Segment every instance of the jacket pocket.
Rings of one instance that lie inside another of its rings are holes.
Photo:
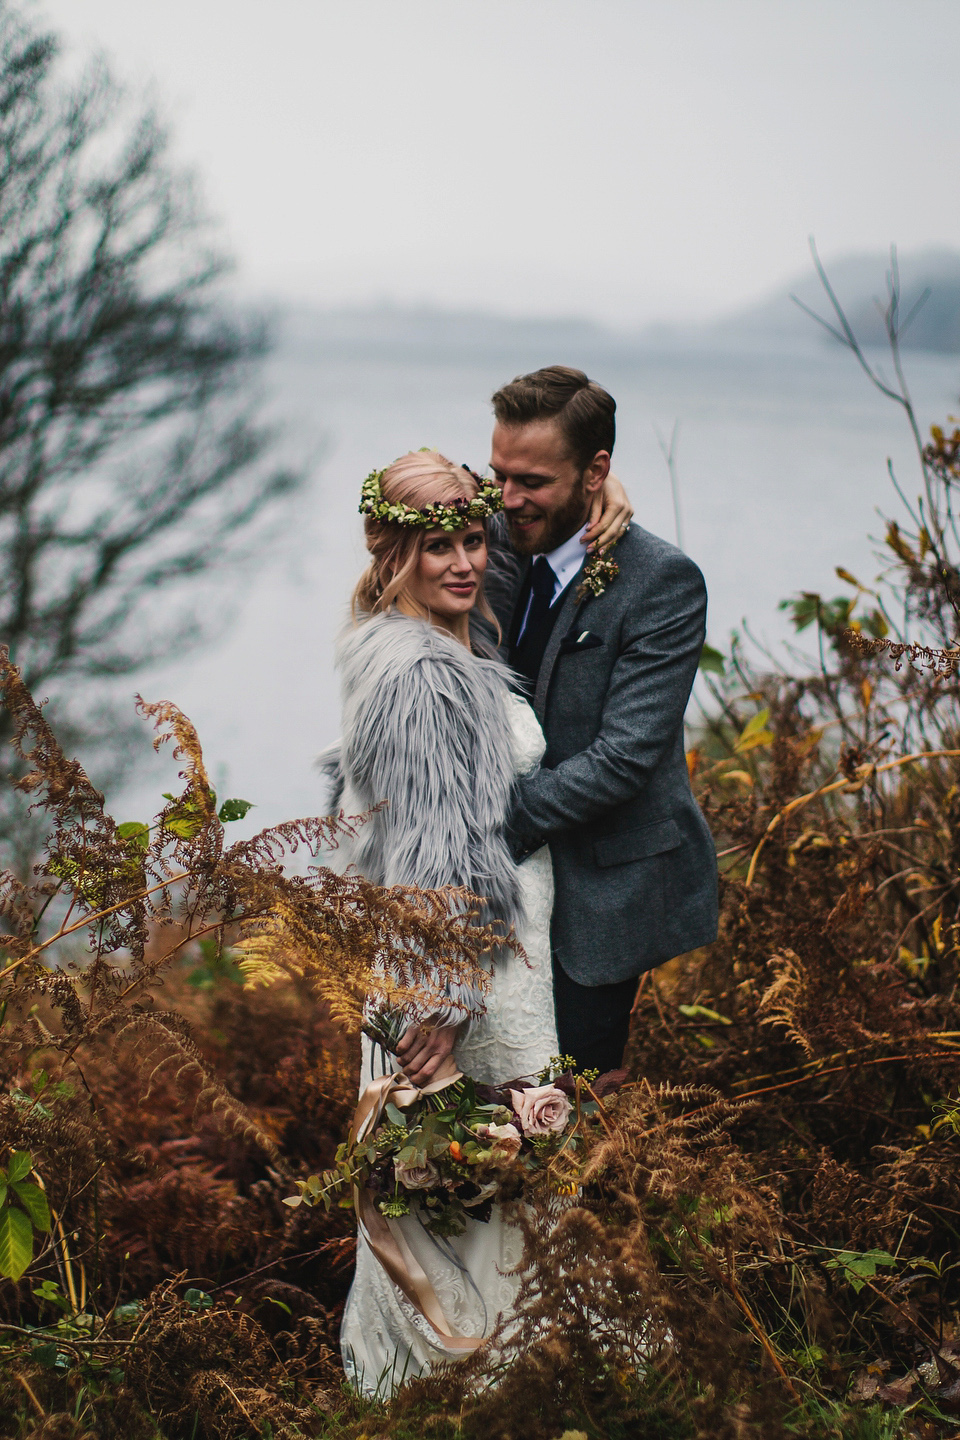
[[[634,829],[605,836],[594,842],[594,860],[599,867],[609,867],[627,863],[670,851],[679,847],[683,841],[679,828],[673,819],[665,819]]]
[[[604,643],[603,638],[588,631],[584,631],[576,634],[572,632],[563,638],[558,651],[558,655],[565,655],[579,653],[589,650],[603,647]]]

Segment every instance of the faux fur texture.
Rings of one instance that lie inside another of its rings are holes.
[[[379,885],[414,884],[422,888],[462,886],[487,899],[489,911],[484,917],[515,924],[521,919],[518,871],[502,835],[514,777],[511,736],[506,705],[509,672],[499,661],[481,659],[429,623],[393,612],[368,619],[342,633],[337,650],[343,697],[342,739],[321,759],[334,784],[334,810],[346,800],[366,811],[385,799],[387,805],[362,826],[348,858],[362,874]]]

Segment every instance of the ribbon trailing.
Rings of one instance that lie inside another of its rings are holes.
[[[410,1248],[399,1226],[381,1213],[368,1190],[354,1184],[353,1191],[358,1224],[372,1252],[394,1284],[429,1324],[443,1348],[465,1353],[473,1352],[485,1340],[483,1336],[461,1336],[453,1334],[431,1282]],[[351,1141],[357,1143],[375,1130],[389,1101],[401,1110],[427,1096],[438,1093],[462,1078],[462,1072],[455,1070],[420,1089],[414,1086],[401,1070],[371,1082],[361,1094],[351,1129]]]

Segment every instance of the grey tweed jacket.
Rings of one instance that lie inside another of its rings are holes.
[[[677,548],[633,524],[615,548],[620,573],[601,596],[576,600],[576,580],[567,592],[540,668],[533,704],[548,741],[542,768],[519,782],[510,819],[510,842],[517,860],[549,841],[557,886],[552,934],[555,954],[569,977],[588,986],[621,981],[715,939],[717,932],[717,862],[711,833],[691,793],[683,742],[683,719],[705,635],[706,589],[699,568]],[[487,594],[507,635],[527,566],[502,559]]]

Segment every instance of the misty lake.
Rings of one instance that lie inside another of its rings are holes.
[[[358,500],[362,477],[407,450],[429,445],[480,470],[488,460],[491,391],[515,374],[552,362],[580,365],[613,392],[619,405],[615,468],[633,497],[638,522],[673,541],[675,525],[668,473],[659,444],[680,421],[677,450],[683,546],[705,573],[710,599],[708,633],[711,644],[726,650],[730,630],[747,618],[753,633],[778,647],[789,632],[776,602],[801,589],[843,593],[833,567],[843,565],[869,585],[881,568],[870,536],[883,535],[881,516],[901,513],[886,469],[889,456],[908,495],[917,493],[918,469],[907,424],[898,406],[875,392],[851,355],[817,337],[776,350],[666,340],[643,348],[604,341],[591,331],[549,334],[517,324],[481,337],[446,326],[443,343],[378,338],[344,321],[325,327],[320,317],[289,330],[269,374],[292,451],[319,456],[310,486],[293,503],[270,551],[208,602],[221,637],[129,685],[150,698],[175,700],[198,727],[217,792],[247,798],[258,807],[230,832],[236,838],[275,821],[318,812],[324,794],[312,758],[338,731],[338,693],[331,655],[352,585],[364,563]],[[907,371],[922,427],[958,411],[960,359],[915,352],[907,356]],[[115,806],[118,819],[153,815],[168,784],[153,763],[130,784]]]

